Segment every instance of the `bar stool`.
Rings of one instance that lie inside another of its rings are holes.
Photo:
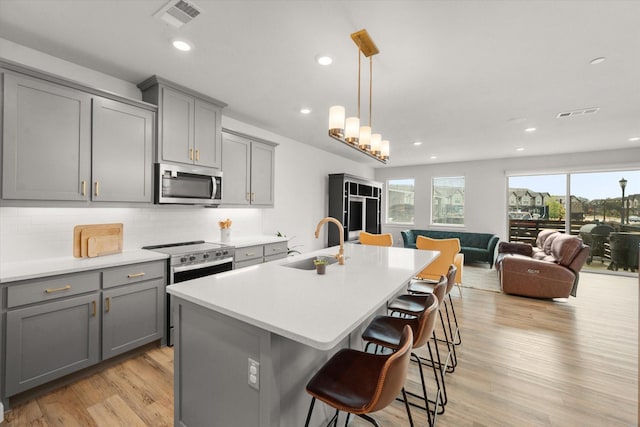
[[[432,289],[433,293],[409,294],[401,295],[388,304],[388,309],[393,314],[399,314],[405,316],[417,316],[427,308],[426,302],[429,295],[434,295],[437,299],[440,307],[445,296],[446,289],[448,285],[448,278],[442,275],[439,282]],[[435,344],[436,360],[434,360],[432,356],[430,361],[422,358],[420,360],[430,366],[436,367],[439,374],[439,381],[438,386],[442,391],[441,405],[437,413],[440,414],[444,413],[444,407],[448,402],[448,397],[444,377],[445,372],[451,372],[448,368],[448,362],[452,352],[448,340],[445,341],[447,345],[447,353],[443,363],[437,343],[440,341],[435,334],[435,326],[432,335]],[[446,329],[440,309],[436,310],[440,318],[440,322],[446,337]],[[438,383],[438,378],[436,375],[436,380]]]
[[[373,354],[351,349],[342,349],[328,360],[312,378],[306,386],[306,390],[312,397],[305,425],[308,427],[316,398],[337,410],[329,424],[337,425],[339,411],[343,411],[348,413],[345,426],[351,413],[364,419],[373,425],[379,427],[376,421],[367,414],[375,412],[385,408],[393,402],[398,394],[402,392],[410,425],[414,426],[404,386],[406,380],[411,353],[410,352],[413,341],[413,333],[410,325],[405,325],[396,351],[390,354],[384,355]]]
[[[409,295],[398,297],[396,306],[389,305],[388,308],[394,311],[409,315],[415,315],[421,309],[420,305],[410,304],[405,300],[412,301],[412,295],[422,295],[434,293],[439,297],[440,305],[444,307],[447,320],[446,324],[440,309],[440,318],[443,330],[444,339],[438,339],[438,341],[446,343],[448,352],[445,361],[444,368],[447,373],[453,373],[458,364],[454,336],[448,309],[446,302],[446,297],[455,285],[455,279],[457,271],[456,266],[451,264],[447,273],[446,282],[443,295],[438,294],[443,291],[440,287],[437,293],[436,288],[440,283],[420,281],[411,282],[408,287]],[[450,358],[451,360],[451,365],[448,364]]]
[[[393,246],[393,238],[391,233],[379,234],[374,234],[363,231],[360,231],[359,238],[360,244],[366,245],[385,246]]]
[[[365,348],[366,352],[371,344],[376,345],[376,353],[379,346],[396,350],[402,335],[403,328],[409,325],[413,332],[413,350],[426,345],[431,359],[431,364],[437,385],[436,395],[433,412],[429,408],[429,402],[423,368],[423,364],[419,356],[414,351],[410,352],[412,358],[418,365],[422,389],[422,397],[410,392],[406,393],[424,401],[424,406],[420,406],[413,403],[409,403],[426,411],[429,426],[434,426],[441,395],[440,390],[440,385],[431,347],[430,340],[433,334],[439,304],[436,295],[431,294],[424,297],[426,309],[416,317],[404,318],[379,315],[375,317],[362,334],[362,339],[368,343]]]

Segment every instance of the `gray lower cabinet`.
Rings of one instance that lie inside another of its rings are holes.
[[[287,241],[280,242],[261,245],[256,245],[236,248],[234,256],[234,268],[237,269],[246,267],[271,261],[287,257],[288,243]]]
[[[222,169],[224,176],[224,187],[222,203],[226,205],[245,205],[269,207],[274,205],[275,144],[257,140],[227,131],[222,134]]]
[[[1,400],[9,397],[92,365],[150,342],[160,340],[164,343],[166,262],[161,260],[68,274],[2,284],[2,295],[6,298],[2,305],[2,313],[6,320],[3,325],[4,343],[4,359],[0,364],[6,367],[3,374],[4,387]]]
[[[98,362],[100,358],[99,350],[100,322],[98,305],[101,299],[98,291],[90,294],[9,311],[6,317],[6,365],[5,395],[10,396],[92,365]]]
[[[163,336],[165,288],[164,280],[160,279],[120,287],[104,291],[102,296],[103,318],[102,343],[102,358],[106,359],[159,339]]]

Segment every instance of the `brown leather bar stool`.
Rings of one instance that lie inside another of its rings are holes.
[[[442,275],[440,280],[434,288],[432,293],[414,294],[409,294],[401,295],[388,304],[388,308],[392,314],[398,314],[406,316],[419,316],[427,307],[428,296],[433,295],[437,298],[439,306],[437,310],[443,330],[446,334],[446,330],[440,309],[441,303],[445,296],[446,288],[448,284],[448,278]],[[444,406],[449,402],[444,379],[444,375],[447,371],[448,361],[451,356],[451,350],[447,340],[447,355],[444,359],[440,354],[437,337],[434,329],[432,336],[435,346],[436,358],[431,357],[431,360],[421,358],[421,362],[438,369],[439,377],[436,376],[437,387],[442,391],[441,396],[442,398],[437,413],[440,414],[444,413]]]
[[[457,270],[454,264],[451,264],[447,273],[447,283],[442,297],[438,295],[441,307],[444,307],[445,313],[447,320],[446,325],[441,311],[440,316],[443,329],[444,339],[438,341],[446,342],[448,351],[445,368],[447,373],[453,373],[457,365],[457,354],[455,346],[455,335],[453,331],[446,298],[448,296],[455,285]],[[420,281],[416,281],[409,284],[408,288],[408,292],[412,294],[422,295],[426,294],[433,293],[437,283]],[[408,307],[400,305],[392,310],[406,314],[413,315],[421,310],[420,306],[414,307]],[[451,359],[451,365],[448,364],[449,358]],[[411,300],[410,296],[406,297]],[[389,308],[392,309],[390,304]]]
[[[400,341],[395,352],[385,355],[373,354],[351,349],[342,349],[326,362],[307,384],[306,389],[312,398],[304,427],[308,427],[316,398],[337,410],[329,424],[337,425],[339,410],[349,413],[345,424],[348,422],[350,414],[354,414],[366,420],[373,425],[379,427],[378,423],[367,414],[375,412],[385,408],[393,402],[400,392],[402,392],[410,425],[414,426],[404,386],[407,375],[413,341],[413,333],[411,327],[406,325],[402,332]]]
[[[447,298],[444,300],[445,310],[449,327],[451,341],[456,345],[461,345],[461,339],[460,330],[451,295],[451,292],[454,286],[458,283],[460,276],[460,267],[456,264],[452,264],[449,269],[447,276],[449,280],[446,292]],[[437,282],[432,280],[414,280],[409,284],[408,291],[415,293],[431,293],[433,288]],[[453,316],[455,327],[452,327],[449,312],[449,306]],[[451,277],[451,269],[454,266],[456,270],[455,277]]]
[[[366,352],[371,344],[395,350],[399,344],[404,327],[410,326],[413,332],[413,350],[427,345],[431,359],[434,377],[438,386],[436,392],[436,397],[434,401],[434,411],[430,410],[427,389],[423,369],[423,364],[419,356],[414,351],[410,352],[412,358],[418,365],[422,389],[422,396],[410,392],[406,394],[419,398],[424,406],[409,403],[426,411],[429,426],[434,426],[441,395],[440,390],[437,369],[433,359],[433,355],[430,342],[434,330],[439,303],[435,295],[431,294],[424,297],[426,309],[416,317],[404,318],[379,315],[375,317],[362,334],[362,339],[368,343],[365,348]]]

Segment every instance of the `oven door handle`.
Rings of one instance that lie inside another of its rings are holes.
[[[189,265],[183,266],[173,267],[173,273],[177,273],[199,269],[233,262],[233,258],[230,257],[219,260],[203,263]]]

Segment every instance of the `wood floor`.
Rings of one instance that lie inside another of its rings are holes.
[[[544,301],[511,296],[483,290],[465,288],[461,299],[456,290],[452,292],[462,330],[463,343],[458,348],[459,365],[454,373],[445,376],[449,399],[445,414],[438,417],[437,426],[453,426],[638,426],[638,279],[585,273],[582,277],[578,297],[565,302]],[[2,426],[168,426],[173,425],[172,348],[154,348],[93,375],[16,406],[6,414]],[[403,406],[396,403],[375,415],[383,426],[408,426]],[[413,410],[415,425],[425,425],[424,413]],[[356,419],[352,426],[370,425]],[[415,366],[410,381],[417,380]]]

